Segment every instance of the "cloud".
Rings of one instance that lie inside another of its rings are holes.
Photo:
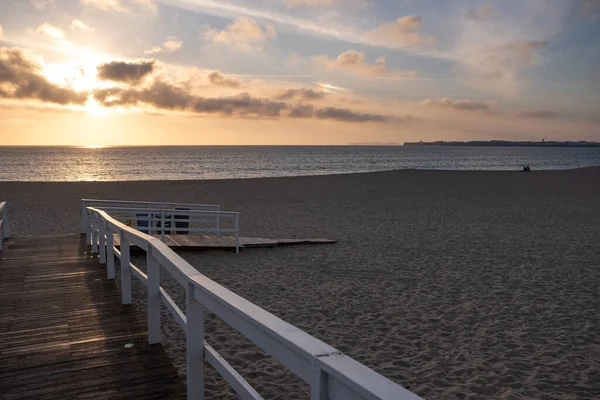
[[[265,24],[261,25],[251,18],[243,16],[226,26],[223,30],[218,30],[210,27],[206,29],[203,35],[204,39],[214,44],[226,44],[245,51],[261,50],[267,41],[276,37],[277,33],[273,25],[269,24]]]
[[[339,55],[336,59],[331,59],[324,55],[314,57],[313,60],[316,64],[321,66],[330,71],[334,71],[349,72],[355,75],[363,77],[377,77],[400,78],[413,78],[417,75],[416,71],[404,71],[397,69],[391,69],[387,67],[385,58],[381,57],[375,60],[373,64],[366,63],[364,54],[355,50],[349,50]]]
[[[96,8],[103,11],[112,12],[119,12],[121,13],[139,11],[147,11],[153,14],[158,14],[158,9],[155,0],[80,0],[80,3],[85,6]]]
[[[470,10],[465,18],[477,21],[484,21],[490,19],[493,12],[493,7],[491,3],[488,3],[480,7]]]
[[[156,68],[155,60],[141,60],[133,62],[119,61],[113,61],[108,63],[102,64],[97,67],[98,75],[100,79],[132,84],[136,84],[139,83],[154,72]]]
[[[311,89],[303,88],[298,89],[289,89],[285,90],[280,94],[276,95],[275,98],[281,100],[288,100],[296,98],[306,100],[319,100],[325,98],[325,92],[320,90],[319,91]]]
[[[555,112],[546,110],[534,109],[525,109],[527,110],[522,110],[517,112],[517,116],[523,118],[529,118],[533,119],[542,118],[553,118],[559,115]]]
[[[48,81],[46,77],[42,75],[42,65],[26,56],[22,50],[17,48],[10,48],[2,47],[0,50],[0,98],[5,98],[23,100],[31,99],[61,105],[66,105],[70,104],[83,105],[87,100],[87,92],[78,92],[68,87],[62,87]]]
[[[291,8],[302,7],[309,7],[324,8],[333,6],[337,3],[340,3],[344,0],[283,0],[284,4]]]
[[[422,24],[422,18],[417,16],[404,16],[399,18],[395,21],[390,23],[383,23],[378,27],[370,31],[366,32],[365,37],[375,44],[395,48],[401,48],[410,46],[430,44],[436,41],[434,38],[429,36],[423,36],[418,32]]]
[[[74,19],[71,24],[70,26],[71,30],[77,30],[83,32],[92,32],[96,29],[86,24],[82,21],[77,19]]]
[[[314,114],[314,109],[313,105],[309,104],[297,104],[292,107],[290,111],[289,116],[293,118],[313,118]]]
[[[36,31],[37,34],[43,35],[53,40],[55,43],[66,47],[71,46],[71,43],[65,39],[64,31],[60,27],[52,25],[48,23],[44,23],[37,28]]]
[[[208,98],[201,97],[190,94],[187,90],[156,79],[148,88],[137,89],[133,88],[111,88],[94,91],[94,98],[106,107],[121,106],[136,106],[140,104],[146,104],[161,109],[187,111],[206,114],[221,114],[227,116],[248,116],[273,117],[279,116],[281,111],[288,107],[286,103],[253,97],[246,93],[228,97]]]
[[[495,102],[484,101],[470,100],[456,100],[448,98],[441,98],[439,99],[430,99],[422,101],[421,104],[430,107],[453,109],[467,111],[489,111],[494,108],[498,104]]]
[[[179,86],[156,78],[147,86],[124,86],[98,89],[93,92],[94,99],[105,107],[142,107],[147,106],[160,110],[176,111],[229,117],[273,118],[284,117],[339,121],[344,122],[392,122],[394,118],[381,115],[355,112],[349,109],[343,109],[332,107],[328,107],[316,110],[312,104],[290,104],[278,98],[273,99],[257,97],[246,93],[242,93],[231,96],[211,97],[203,97],[192,93],[190,87],[185,85]],[[312,92],[308,89],[292,89],[297,91],[289,100],[301,93],[306,94]]]
[[[105,11],[120,12],[124,12],[128,10],[124,3],[120,0],[80,0],[81,4],[99,9]]]
[[[177,38],[178,37],[169,36],[166,41],[163,42],[161,46],[155,46],[148,50],[144,51],[145,54],[155,54],[167,52],[170,53],[174,52],[178,50],[182,47],[183,43],[184,42]]]
[[[63,30],[59,27],[52,25],[48,23],[45,23],[41,25],[36,29],[36,33],[45,35],[46,36],[52,39],[57,40],[64,40],[65,36]]]
[[[539,59],[539,52],[548,45],[548,41],[526,40],[515,40],[506,44],[500,45],[489,45],[470,50],[464,54],[462,58],[458,60],[459,69],[479,88],[507,94],[515,94],[517,90],[519,77],[521,71],[536,64]]]
[[[230,78],[226,78],[219,70],[211,72],[208,76],[208,80],[212,85],[219,86],[235,88],[240,86],[240,82],[236,79]]]
[[[600,0],[585,0],[581,5],[581,12],[583,16],[588,16],[598,14],[600,14]]]
[[[0,40],[2,40],[3,36],[3,27],[0,23]]]
[[[390,118],[382,115],[359,113],[354,112],[349,109],[343,109],[332,107],[325,107],[327,108],[320,109],[315,112],[315,116],[317,119],[328,120],[333,120],[347,122],[386,122]]]
[[[31,5],[35,8],[40,11],[44,10],[46,7],[54,2],[54,0],[30,0]]]

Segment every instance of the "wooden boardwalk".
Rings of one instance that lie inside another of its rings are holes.
[[[5,251],[0,254],[0,396],[1,400],[22,399],[185,399],[185,387],[161,345],[147,345],[147,328],[145,316],[137,315],[132,307],[122,305],[119,291],[114,281],[108,281],[105,268],[99,265],[97,258],[90,256],[82,238],[78,235],[29,238],[14,238],[5,243]]]
[[[235,249],[235,238],[232,236],[225,236],[207,235],[194,233],[186,235],[165,235],[165,244],[174,249],[198,250],[205,249],[221,249],[226,250]],[[319,244],[333,244],[337,242],[333,240],[316,238],[314,239],[272,239],[249,237],[239,237],[240,248],[275,247],[290,245]],[[114,245],[118,247],[120,243],[119,235],[114,235]],[[152,235],[156,237],[160,239],[160,235]]]

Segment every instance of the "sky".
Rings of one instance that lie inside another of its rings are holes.
[[[0,0],[0,145],[310,145],[447,140],[600,140],[600,0],[168,0]]]

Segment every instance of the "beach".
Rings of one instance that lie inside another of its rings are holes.
[[[598,267],[600,228],[600,167],[569,170],[523,172],[431,171],[407,170],[359,174],[229,180],[77,183],[0,182],[0,200],[9,202],[12,235],[19,236],[80,232],[80,198],[91,198],[220,204],[222,210],[241,212],[240,225],[241,235],[270,238],[298,238],[321,237],[339,241],[334,245],[298,246],[243,250],[239,255],[224,251],[180,252],[200,272],[238,294],[345,353],[424,398],[593,399],[600,395],[600,271]],[[288,399],[306,398],[307,386],[211,315],[207,316],[207,340],[266,398]],[[185,371],[185,341],[183,333],[167,313],[163,313],[163,343],[182,375]],[[208,370],[208,398],[233,398],[226,385]],[[166,276],[162,284],[184,309],[184,290]],[[136,305],[144,312],[144,288],[135,284]],[[135,256],[133,262],[143,267],[143,257]]]

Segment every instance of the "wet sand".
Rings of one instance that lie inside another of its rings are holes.
[[[79,198],[86,197],[111,199],[156,200],[222,204],[222,210],[240,211],[242,235],[280,238],[325,237],[338,240],[338,244],[245,250],[238,255],[224,251],[181,252],[182,256],[207,276],[426,398],[596,398],[600,393],[600,167],[565,171],[499,172],[400,171],[330,176],[209,181],[82,183],[0,183],[0,199],[9,201],[13,235],[36,235],[79,231]],[[270,358],[209,315],[206,339],[266,398],[305,398],[307,387]],[[175,322],[165,314],[164,341],[180,371],[184,372],[184,338]],[[210,373],[207,385],[210,398],[230,398],[226,386]],[[179,303],[184,303],[183,290],[165,276],[163,284]],[[143,294],[144,289],[137,284],[136,293]]]

